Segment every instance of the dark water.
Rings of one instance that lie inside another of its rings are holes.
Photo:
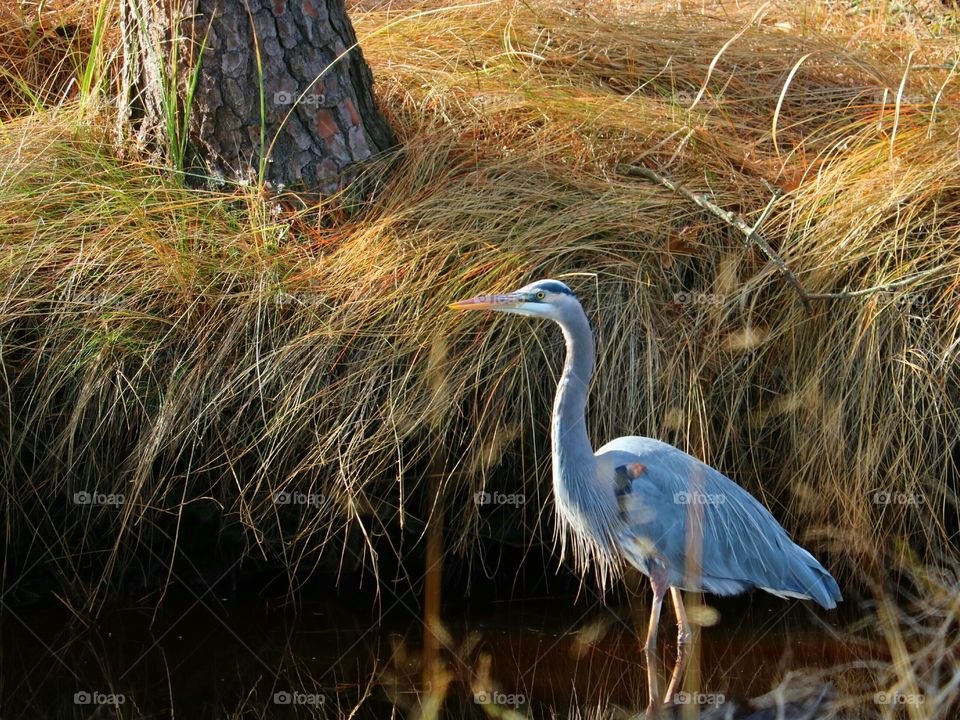
[[[301,594],[298,602],[246,593],[241,600],[185,591],[166,599],[161,610],[121,607],[103,611],[96,620],[82,620],[55,603],[0,610],[0,718],[146,717],[150,718],[309,717],[417,717],[424,703],[438,703],[442,717],[501,717],[474,701],[478,694],[529,717],[577,717],[609,707],[629,713],[641,711],[647,700],[645,667],[639,641],[645,632],[647,593],[628,605],[602,605],[593,598],[550,597],[508,602],[468,601],[447,595],[443,603],[440,660],[444,671],[425,675],[422,649],[425,628],[415,593],[337,595],[331,590],[312,590]],[[794,672],[807,676],[821,669],[854,666],[886,657],[882,644],[858,640],[848,629],[858,613],[852,602],[841,612],[826,613],[803,603],[754,594],[744,599],[706,599],[721,612],[720,623],[702,631],[698,704],[763,695]],[[676,645],[671,608],[666,606],[659,639],[666,675]]]

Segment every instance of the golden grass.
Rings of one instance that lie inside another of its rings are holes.
[[[23,549],[36,539],[72,584],[99,577],[76,594],[94,605],[133,561],[138,540],[172,550],[190,502],[215,504],[244,530],[247,554],[281,556],[293,575],[349,547],[370,564],[400,523],[417,538],[433,503],[420,477],[433,447],[445,448],[441,494],[458,516],[446,541],[467,552],[488,524],[471,497],[482,487],[525,493],[524,533],[532,545],[550,537],[547,414],[562,351],[553,328],[450,314],[445,303],[473,292],[508,289],[538,277],[563,276],[578,292],[595,324],[601,356],[590,409],[595,440],[636,432],[663,437],[715,464],[760,497],[795,534],[840,573],[906,540],[930,561],[956,541],[957,500],[960,184],[955,43],[939,28],[871,15],[860,21],[815,5],[751,7],[721,16],[619,5],[608,12],[535,4],[479,3],[413,18],[414,8],[375,10],[353,16],[385,109],[403,139],[398,155],[368,169],[379,189],[368,203],[282,212],[248,188],[229,193],[185,189],[155,164],[123,162],[101,128],[113,125],[109,115],[81,116],[75,105],[7,98],[0,133],[0,235],[6,291],[0,317],[6,404],[6,508],[10,547]],[[809,316],[778,272],[732,229],[677,196],[622,172],[624,163],[648,163],[726,208],[755,219],[770,198],[763,179],[785,191],[761,230],[811,293],[855,290],[904,281],[890,291],[816,302]],[[120,509],[62,507],[79,490],[125,494]],[[273,501],[281,490],[322,495],[319,507],[281,507]],[[41,99],[58,97],[37,71],[17,74]],[[404,12],[413,19],[377,31]]]
[[[56,3],[3,3],[0,7],[0,107],[0,120],[54,106],[66,101],[77,86],[77,81],[82,71],[80,64],[88,57],[92,38],[92,26],[95,16],[91,9],[89,0],[64,0]]]
[[[367,169],[378,190],[372,200],[293,210],[246,187],[230,192],[187,190],[154,161],[125,161],[103,128],[114,126],[106,103],[81,103],[65,83],[87,60],[69,60],[55,21],[11,16],[0,83],[0,269],[6,290],[0,310],[6,563],[23,568],[41,560],[71,594],[69,602],[94,608],[140,570],[145,545],[165,568],[197,518],[213,516],[249,562],[278,557],[295,579],[322,562],[378,565],[377,552],[409,553],[419,542],[439,490],[448,520],[447,549],[469,553],[480,536],[501,532],[472,500],[481,488],[526,495],[508,521],[532,547],[552,537],[546,417],[563,350],[552,327],[448,313],[446,303],[474,292],[505,290],[542,276],[562,277],[577,290],[594,322],[601,355],[589,410],[594,439],[638,432],[665,438],[716,465],[753,492],[851,588],[860,585],[878,597],[878,622],[895,660],[877,679],[885,693],[923,694],[931,704],[904,708],[914,718],[955,708],[957,469],[960,428],[960,304],[960,163],[955,18],[868,6],[860,14],[822,4],[727,7],[726,15],[621,2],[600,6],[482,3],[416,16],[440,5],[380,3],[353,16],[384,107],[403,141],[396,155]],[[889,289],[815,301],[809,315],[778,271],[734,230],[690,203],[625,171],[628,163],[646,164],[751,220],[768,204],[767,180],[785,192],[760,230],[812,293]],[[58,15],[65,27],[92,28],[97,3],[76,3]],[[75,506],[78,491],[124,495],[120,506]],[[313,495],[311,505],[277,504],[279,491]],[[898,610],[891,590],[918,595]],[[899,588],[884,585],[889,568],[898,568]],[[90,30],[66,35],[83,50]]]

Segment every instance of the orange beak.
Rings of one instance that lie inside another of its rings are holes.
[[[469,310],[495,310],[511,308],[522,304],[523,300],[519,298],[514,294],[498,295],[479,296],[472,298],[462,300],[452,303],[448,306],[450,309],[462,311]]]

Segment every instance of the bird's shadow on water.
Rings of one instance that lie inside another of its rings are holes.
[[[604,605],[588,597],[571,606],[568,597],[502,602],[447,601],[436,629],[442,639],[437,673],[425,674],[423,649],[424,623],[413,601],[371,612],[367,601],[323,592],[303,599],[296,608],[255,595],[239,600],[172,598],[154,618],[152,609],[113,609],[88,626],[57,605],[2,610],[0,656],[3,672],[0,700],[4,718],[150,717],[345,717],[356,710],[354,717],[428,717],[436,708],[442,717],[578,717],[603,708],[609,717],[631,716],[642,711],[647,701],[646,668],[641,647],[649,600],[643,594],[629,603]],[[884,648],[849,635],[843,615],[817,613],[803,604],[750,595],[744,599],[706,598],[719,612],[719,624],[702,629],[695,686],[682,686],[682,702],[707,709],[720,703],[763,695],[791,676],[824,678],[843,685],[834,668],[855,666],[883,657]],[[663,618],[660,656],[665,670],[671,666],[676,644],[668,617]]]

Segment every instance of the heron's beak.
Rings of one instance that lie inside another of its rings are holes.
[[[468,310],[507,310],[516,308],[522,304],[525,300],[514,293],[513,294],[480,296],[462,300],[453,303],[449,305],[450,309],[463,311]]]

